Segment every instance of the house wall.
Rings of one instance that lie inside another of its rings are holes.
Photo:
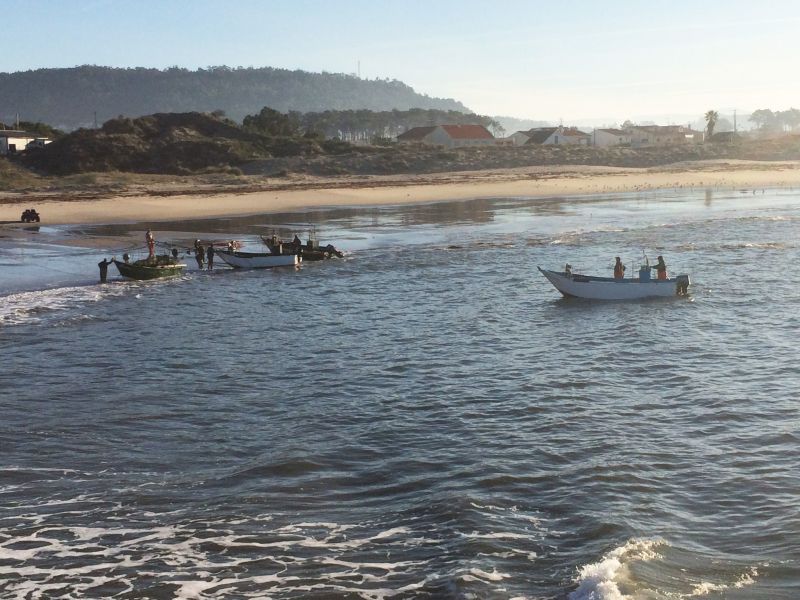
[[[496,145],[496,139],[491,139],[477,138],[475,139],[460,139],[452,140],[452,147],[480,146],[492,146]]]
[[[34,137],[0,137],[0,155],[6,155],[13,152],[21,152],[25,150],[27,144],[35,139]],[[13,146],[16,150],[11,150]]]
[[[453,142],[450,137],[441,127],[437,127],[423,139],[425,143],[437,145],[441,145],[447,148],[451,148],[454,147]]]
[[[563,144],[564,137],[560,130],[556,130],[554,133],[549,136],[546,140],[542,142],[542,145],[554,145]]]
[[[437,145],[441,145],[448,149],[460,147],[473,146],[491,146],[495,145],[495,138],[483,139],[453,139],[442,127],[438,127],[424,138],[425,143]]]
[[[514,146],[522,146],[530,139],[528,135],[522,132],[517,132],[508,137],[512,142]]]
[[[589,145],[589,138],[584,136],[559,136],[559,145]]]
[[[631,143],[631,136],[626,134],[620,135],[615,135],[605,131],[600,130],[596,130],[593,132],[592,141],[593,145],[600,147],[604,147],[617,146]]]
[[[702,143],[704,137],[702,132],[695,132],[687,129],[683,131],[673,132],[651,132],[634,129],[631,132],[631,146],[635,148],[651,146],[663,146],[679,144],[683,144]]]

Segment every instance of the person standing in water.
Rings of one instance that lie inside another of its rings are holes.
[[[98,265],[100,273],[100,283],[106,283],[107,281],[108,265],[111,264],[105,257]]]
[[[215,252],[213,244],[209,244],[206,252],[207,264],[207,268],[209,271],[213,270],[213,263]]]
[[[205,256],[205,250],[204,246],[200,242],[198,239],[195,244],[195,256],[197,263],[199,269],[202,269]]]

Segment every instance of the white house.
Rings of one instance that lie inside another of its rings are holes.
[[[532,129],[527,131],[517,131],[506,138],[511,141],[514,146],[522,146],[526,144],[531,138],[536,129]]]
[[[482,125],[436,125],[438,126],[415,127],[397,136],[397,142],[402,143],[420,143],[434,145],[439,145],[450,148],[469,146],[482,146],[495,145],[496,141],[493,135]]]
[[[4,155],[13,154],[24,151],[29,143],[37,139],[35,135],[23,131],[13,130],[0,130],[0,155]]]
[[[590,140],[590,136],[574,127],[553,127],[535,128],[525,132],[517,132],[510,137],[520,140],[527,136],[527,140],[522,143],[526,145],[588,145]]]
[[[630,132],[618,129],[609,128],[605,129],[594,129],[592,136],[592,146],[605,147],[627,145],[631,145],[631,136]]]
[[[673,145],[678,144],[698,144],[704,142],[704,133],[699,131],[692,130],[691,128],[678,125],[661,126],[655,125],[649,126],[632,126],[628,130],[631,136],[631,145],[636,148],[641,147]]]

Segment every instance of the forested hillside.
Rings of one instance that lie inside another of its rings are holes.
[[[0,74],[0,121],[12,122],[18,113],[21,120],[45,122],[59,128],[69,129],[93,125],[96,117],[98,124],[119,115],[133,117],[155,113],[223,110],[228,117],[238,121],[266,106],[282,111],[319,112],[330,110],[367,109],[377,111],[406,110],[417,108],[470,112],[463,104],[452,99],[433,98],[416,92],[406,84],[395,80],[366,80],[351,75],[297,71],[269,68],[241,68],[215,67],[193,71],[181,68],[159,69],[82,66],[73,68],[47,69]]]

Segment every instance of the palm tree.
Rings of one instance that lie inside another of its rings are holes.
[[[713,136],[714,129],[719,117],[718,112],[714,110],[710,110],[705,113],[704,117],[707,123],[707,135],[709,139]]]

